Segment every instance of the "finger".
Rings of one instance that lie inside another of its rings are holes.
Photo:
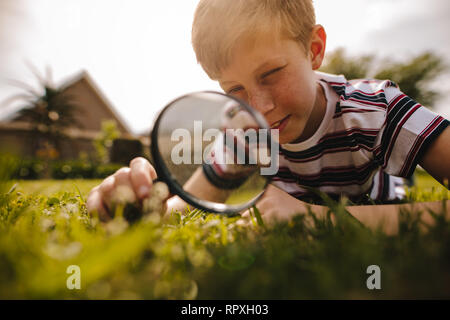
[[[103,203],[101,191],[100,193],[99,188],[98,186],[91,190],[89,194],[86,205],[88,213],[90,214],[97,213],[100,220],[102,221],[106,221],[110,219],[111,218],[108,213]]]
[[[248,227],[250,225],[250,221],[246,219],[240,219],[236,221],[236,225],[239,226]]]
[[[130,177],[130,168],[125,167],[118,170],[114,175],[114,188],[111,194],[111,200],[115,203],[134,203],[137,198],[132,185]]]
[[[236,223],[241,226],[252,226],[254,223],[254,218],[253,218],[251,213],[250,212],[251,209],[247,209],[243,214],[242,212],[241,217]]]
[[[245,218],[246,219],[250,218],[250,212],[251,211],[247,210],[245,212],[241,214],[241,218]]]
[[[115,180],[113,175],[110,175],[102,181],[98,188],[101,194],[106,195],[110,193],[113,190],[114,186],[114,182]]]
[[[105,209],[108,210],[110,202],[111,194],[114,189],[115,184],[115,180],[114,175],[110,175],[98,186],[98,190],[103,203],[105,205]]]
[[[155,170],[145,158],[139,157],[134,159],[130,163],[130,178],[133,189],[139,199],[142,199],[148,197],[152,186],[152,181],[158,177]]]

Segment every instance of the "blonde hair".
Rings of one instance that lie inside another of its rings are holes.
[[[276,34],[298,41],[306,52],[309,45],[310,36],[315,23],[315,15],[312,0],[200,0],[195,13],[192,29],[192,43],[198,62],[212,80],[218,80],[221,71],[228,66],[233,47],[239,40],[245,37],[253,39],[266,34]]]

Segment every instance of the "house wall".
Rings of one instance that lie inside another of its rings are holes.
[[[36,149],[35,144],[36,143],[35,134],[28,130],[12,129],[0,128],[0,153],[6,153],[23,156],[34,157]],[[80,152],[84,152],[93,157],[95,154],[95,150],[92,139],[82,137],[72,138],[66,137],[60,139],[60,150],[59,159],[70,159],[79,158]]]

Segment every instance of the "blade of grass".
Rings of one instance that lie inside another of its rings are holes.
[[[254,205],[252,208],[257,222],[260,227],[265,227],[263,220],[261,216],[260,212],[256,206]]]

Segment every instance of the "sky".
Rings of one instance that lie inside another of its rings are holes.
[[[82,70],[87,71],[101,90],[134,133],[141,133],[149,128],[158,110],[177,97],[190,92],[204,90],[222,91],[217,83],[209,79],[197,63],[192,49],[190,32],[193,16],[198,0],[167,0],[161,1],[129,0],[0,0],[0,103],[17,91],[6,79],[16,79],[38,88],[36,80],[27,64],[33,64],[43,76],[46,68],[50,67],[54,83],[59,85]],[[350,55],[369,54],[401,60],[428,50],[444,56],[450,65],[450,40],[448,34],[450,27],[450,0],[315,0],[317,22],[323,25],[327,33],[327,52],[343,46]],[[437,104],[437,111],[448,118],[450,117],[450,74],[439,78],[439,86],[445,97]],[[4,113],[15,108],[17,104],[9,104],[0,111]]]

